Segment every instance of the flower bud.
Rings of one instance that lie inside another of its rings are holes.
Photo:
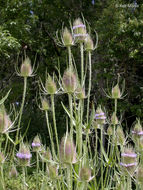
[[[95,113],[95,117],[96,123],[100,125],[105,124],[106,117],[104,112],[102,111],[101,106],[98,106],[98,107]]]
[[[65,27],[63,34],[63,40],[64,44],[66,47],[71,46],[73,45],[73,41],[72,36],[68,29],[66,28]]]
[[[117,144],[123,146],[125,142],[125,136],[123,131],[121,127],[119,126],[118,125],[116,132]]]
[[[49,74],[48,77],[46,80],[45,88],[48,94],[55,94],[57,90],[57,89],[56,85],[54,81]]]
[[[31,62],[29,58],[26,58],[23,62],[21,66],[21,76],[26,77],[27,77],[31,76],[33,71],[32,72]]]
[[[79,173],[80,179],[82,181],[86,181],[86,182],[90,181],[91,177],[91,169],[87,167],[82,167],[80,171],[80,175]]]
[[[75,163],[76,161],[76,151],[74,143],[72,142],[70,136],[66,136],[62,138],[60,146],[60,157],[62,162],[68,164]]]
[[[46,110],[45,111],[50,109],[49,103],[47,99],[45,98],[44,97],[41,101],[42,106],[42,110]]]
[[[117,116],[116,116],[115,112],[114,112],[111,118],[111,124],[116,125],[119,123],[118,120]]]
[[[73,24],[74,37],[76,40],[76,41],[80,43],[80,42],[84,42],[85,38],[86,40],[87,35],[86,31],[86,27],[82,22],[80,18],[79,18],[75,20]]]
[[[34,152],[37,152],[41,150],[41,142],[38,135],[34,138],[34,139],[32,143],[32,147]]]
[[[14,177],[14,178],[18,176],[18,173],[15,167],[16,166],[12,166],[11,171],[10,169],[9,175],[10,177]]]
[[[85,99],[86,98],[85,94],[85,90],[82,88],[80,87],[76,89],[76,97],[79,99]]]
[[[56,179],[58,176],[58,167],[55,165],[48,165],[47,169],[48,175],[51,179]]]
[[[94,49],[93,41],[92,40],[90,36],[88,35],[84,42],[85,46],[85,50],[90,52],[91,51],[95,50]]]
[[[133,150],[132,148],[125,148],[124,152],[121,154],[121,161],[120,166],[121,164],[123,171],[124,169],[125,174],[126,174],[130,173],[128,174],[133,175],[137,166],[137,155]]]
[[[121,93],[119,87],[119,85],[117,83],[116,86],[112,88],[112,98],[115,99],[120,99],[121,97]]]
[[[21,166],[29,166],[30,164],[30,159],[32,156],[30,153],[29,147],[26,145],[22,143],[20,146],[20,147],[19,151],[16,155],[18,159],[20,167]]]
[[[63,84],[64,90],[68,93],[72,93],[76,90],[77,84],[77,79],[75,74],[69,69],[65,71],[63,77]]]

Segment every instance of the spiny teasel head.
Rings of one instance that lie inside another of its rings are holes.
[[[49,178],[53,179],[57,179],[58,177],[58,166],[53,164],[49,164],[47,167],[47,171]]]
[[[63,87],[65,91],[65,92],[70,93],[74,93],[77,87],[77,83],[78,83],[76,75],[71,68],[68,68],[64,73],[62,81],[63,83]]]
[[[19,165],[22,166],[30,166],[30,160],[32,156],[30,152],[29,146],[23,143],[21,143],[20,146],[18,153],[17,152],[16,156],[18,159]]]
[[[126,140],[125,135],[121,126],[118,126],[116,130],[116,134],[117,144],[121,146],[123,146],[124,145]]]
[[[97,124],[100,125],[105,124],[106,118],[105,114],[102,110],[100,105],[99,105],[96,110],[95,114],[95,118],[93,119],[95,119]]]
[[[85,40],[87,36],[86,27],[83,23],[80,18],[79,18],[75,20],[73,24],[73,28],[74,38],[76,42],[81,43],[79,42],[84,42],[84,40]]]
[[[87,183],[90,179],[91,177],[91,169],[87,167],[82,167],[80,170],[79,177],[80,175],[80,180],[83,181],[87,181]]]
[[[41,157],[43,162],[47,162],[52,160],[52,155],[50,150],[48,146],[46,149],[47,150],[45,150],[44,146],[41,152]]]
[[[90,35],[88,35],[85,40],[84,42],[85,48],[86,51],[90,52],[94,50],[94,46],[92,38],[91,39]]]
[[[4,163],[5,159],[5,157],[3,153],[1,151],[0,154],[0,165]]]
[[[137,179],[137,183],[142,184],[143,184],[143,166],[139,166],[137,170],[136,179]]]
[[[120,99],[121,98],[121,94],[120,89],[118,84],[116,84],[112,89],[112,99]]]
[[[111,123],[112,125],[116,125],[119,124],[118,119],[115,113],[116,112],[114,112],[111,117]]]
[[[121,154],[121,160],[120,165],[125,172],[125,174],[128,174],[133,175],[135,171],[135,170],[137,167],[137,155],[133,149],[132,147],[128,147],[124,148],[124,150]]]
[[[33,70],[32,68],[30,59],[27,57],[23,62],[21,66],[20,75],[23,77],[28,77],[32,76]]]
[[[14,178],[18,176],[18,173],[15,166],[13,165],[9,173],[9,176]]]
[[[85,93],[85,89],[81,87],[78,87],[75,92],[77,99],[85,99],[86,97]]]
[[[48,101],[45,97],[41,99],[42,108],[41,109],[45,111],[50,110],[50,106]]]
[[[38,135],[34,138],[34,139],[32,143],[32,147],[34,152],[39,152],[41,149],[41,144],[42,146],[40,139]]]
[[[107,134],[110,136],[112,136],[114,134],[113,127],[114,126],[109,125],[109,126],[107,130]]]
[[[63,39],[62,37],[63,41],[64,46],[68,47],[73,45],[73,40],[72,35],[69,30],[65,27],[65,28],[63,32]]]
[[[10,127],[11,129],[12,123],[4,108],[2,105],[0,108],[0,133],[5,133],[9,132]]]
[[[134,125],[132,132],[133,139],[136,145],[136,142],[138,144],[140,140],[143,136],[143,131],[142,126],[140,122],[140,120],[137,120],[135,124]]]
[[[49,74],[48,73],[48,78],[46,80],[45,89],[48,95],[49,94],[55,94],[57,90],[56,83],[55,82]]]
[[[63,163],[67,164],[71,164],[76,162],[76,149],[73,141],[72,141],[70,136],[68,135],[67,135],[63,137],[61,141],[60,148],[60,158]]]

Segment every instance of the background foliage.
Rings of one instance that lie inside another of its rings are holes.
[[[72,21],[83,14],[85,19],[90,23],[92,36],[95,41],[95,35],[94,30],[98,31],[99,39],[99,44],[97,49],[92,56],[92,65],[93,69],[92,78],[92,99],[96,107],[99,102],[106,107],[108,113],[110,114],[110,109],[112,105],[110,101],[106,99],[103,89],[107,90],[107,80],[111,88],[116,82],[119,75],[121,80],[125,79],[126,88],[125,92],[126,96],[125,99],[120,102],[119,107],[125,126],[130,126],[137,116],[143,119],[143,94],[142,96],[143,91],[141,87],[143,87],[143,66],[142,62],[143,52],[143,5],[140,1],[136,1],[138,8],[127,7],[121,7],[118,5],[126,5],[136,2],[131,1],[101,0],[92,1],[88,0],[61,0],[41,0],[1,0],[0,3],[0,60],[0,91],[1,97],[8,89],[12,88],[7,104],[12,103],[18,107],[21,102],[23,84],[23,80],[16,75],[14,67],[18,56],[19,55],[18,63],[21,64],[22,57],[24,54],[24,49],[33,63],[36,55],[36,62],[39,66],[37,71],[37,75],[33,78],[28,80],[28,90],[26,98],[26,104],[24,110],[23,125],[27,126],[30,117],[31,119],[31,124],[28,133],[28,138],[32,138],[39,132],[42,136],[44,141],[46,141],[47,135],[44,116],[39,109],[36,103],[36,98],[39,75],[44,81],[46,68],[50,74],[56,71],[55,66],[57,66],[59,60],[62,71],[66,68],[66,63],[65,56],[67,52],[65,48],[58,47],[55,40],[55,35],[57,30],[61,30],[63,24],[69,27],[69,21]],[[59,96],[56,99],[56,116],[58,124],[58,130],[60,138],[64,132],[64,126],[63,109],[59,102],[63,98],[66,104],[67,99]],[[73,54],[76,59],[76,63],[78,63],[78,51],[73,50]]]

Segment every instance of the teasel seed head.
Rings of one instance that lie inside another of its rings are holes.
[[[85,89],[80,87],[78,87],[75,92],[76,93],[76,97],[79,99],[85,99],[86,98],[85,93]]]
[[[52,179],[57,179],[58,177],[58,166],[51,164],[53,165],[49,164],[47,168],[48,176]]]
[[[71,70],[73,69],[68,68],[70,69],[68,69],[64,72],[63,79],[63,84],[64,90],[68,93],[74,93],[77,87],[77,78],[73,71]]]
[[[121,94],[120,89],[118,84],[116,84],[115,87],[112,88],[112,98],[115,99],[120,99],[121,98]]]
[[[128,148],[125,148],[123,153],[121,155],[121,162],[120,164],[122,168],[126,175],[127,173],[127,175],[130,174],[132,176],[134,173],[137,167],[137,155],[131,147],[126,147]]]
[[[74,143],[71,139],[69,135],[65,136],[64,136],[61,141],[60,148],[60,158],[63,163],[67,164],[71,164],[76,162],[76,149]]]
[[[32,147],[34,152],[38,152],[41,151],[41,144],[42,146],[40,139],[38,135],[34,138],[34,139],[32,143]]]
[[[93,51],[94,50],[94,46],[93,41],[89,35],[88,35],[84,42],[85,46],[85,50],[89,52]]]
[[[55,82],[49,74],[48,77],[46,80],[45,88],[48,94],[55,94],[57,90],[56,83]]]
[[[21,66],[21,71],[20,75],[24,77],[28,77],[32,75],[33,72],[30,59],[28,58],[26,58],[23,62]]]
[[[46,98],[42,98],[41,102],[42,106],[42,110],[47,111],[45,110],[50,110],[50,108],[48,100]]]
[[[140,120],[137,120],[132,131],[132,133],[133,139],[136,145],[138,145],[140,140],[143,136],[143,130],[141,125]]]
[[[30,166],[30,160],[32,156],[30,152],[30,150],[28,146],[29,145],[27,145],[23,143],[21,143],[20,146],[19,151],[16,155],[18,159],[20,167],[21,166]]]
[[[0,133],[7,133],[8,132],[10,127],[12,124],[12,123],[4,108],[2,108],[4,107],[0,108]]]
[[[52,160],[52,155],[50,150],[48,146],[45,151],[45,148],[43,149],[41,153],[42,153],[42,160],[43,162],[47,162]]]
[[[18,176],[18,173],[15,166],[12,166],[12,167],[9,173],[9,176],[14,178]]]
[[[112,115],[111,120],[111,124],[116,125],[119,123],[118,120],[117,115],[116,117],[115,111]]]
[[[116,132],[116,134],[117,144],[123,146],[124,145],[126,140],[125,137],[123,130],[121,126],[118,126]]]
[[[4,163],[5,161],[5,157],[3,153],[1,151],[0,154],[0,165]]]
[[[63,32],[63,40],[64,46],[68,47],[73,45],[73,41],[72,36],[70,32],[66,27]]]
[[[102,110],[100,105],[99,105],[96,110],[95,115],[95,117],[96,123],[100,125],[105,124],[106,118],[105,114]]]
[[[79,42],[84,42],[84,40],[85,40],[87,36],[86,27],[82,22],[80,18],[79,18],[75,20],[73,24],[73,27],[74,37],[76,41],[76,42],[81,43]]]

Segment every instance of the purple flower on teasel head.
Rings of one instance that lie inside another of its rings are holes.
[[[39,136],[37,135],[34,139],[32,143],[32,147],[34,152],[40,151],[41,149],[41,142]]]
[[[104,112],[102,111],[101,106],[98,106],[98,107],[95,113],[95,119],[97,123],[97,124],[102,125],[100,124],[105,124],[106,117]]]
[[[32,156],[29,149],[28,145],[25,145],[23,142],[20,146],[20,147],[19,151],[16,155],[18,159],[19,165],[24,166],[29,166],[30,164],[30,159]]]

